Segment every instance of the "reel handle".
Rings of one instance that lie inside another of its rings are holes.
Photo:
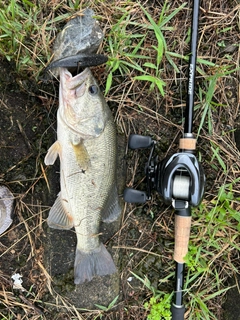
[[[125,188],[123,195],[124,201],[130,203],[145,203],[145,202],[150,199],[147,196],[146,192],[138,190],[131,188]]]
[[[133,149],[144,148],[150,148],[152,145],[153,141],[151,137],[147,136],[140,135],[136,134],[131,134],[129,137],[128,144],[129,148],[135,150]]]

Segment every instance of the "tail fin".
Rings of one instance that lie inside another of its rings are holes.
[[[91,281],[94,276],[97,275],[102,276],[115,273],[117,271],[115,265],[111,256],[103,244],[101,243],[99,248],[95,252],[86,253],[77,249],[76,253],[74,273],[74,280],[75,284],[80,284],[86,281]]]

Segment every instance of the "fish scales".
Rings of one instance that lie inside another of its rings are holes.
[[[77,243],[75,265],[75,284],[91,280],[94,275],[103,275],[110,274],[116,271],[112,258],[99,239],[99,228],[100,220],[111,221],[115,220],[120,213],[121,209],[119,204],[116,183],[116,136],[115,127],[112,115],[89,69],[85,69],[82,73],[74,77],[64,68],[60,72],[60,94],[59,99],[60,103],[57,118],[57,132],[58,140],[49,150],[45,158],[45,164],[53,164],[58,154],[60,158],[60,177],[61,191],[49,214],[48,223],[50,227],[61,229],[68,229],[74,226],[77,237]]]
[[[100,137],[93,139],[85,140],[84,145],[87,151],[91,156],[90,161],[90,168],[84,171],[80,168],[76,162],[74,153],[69,143],[68,142],[69,147],[62,151],[61,172],[61,186],[65,186],[65,188],[61,188],[62,199],[67,199],[70,206],[70,211],[74,219],[73,223],[78,234],[78,243],[86,250],[94,249],[97,245],[93,243],[98,241],[98,237],[93,236],[99,233],[98,228],[101,217],[101,213],[104,208],[108,195],[111,197],[111,193],[113,187],[115,163],[115,143],[114,138],[115,131],[111,120],[106,125],[104,132]],[[59,128],[60,133],[67,132],[60,127]],[[66,138],[60,134],[59,141]],[[88,239],[91,234],[92,238]],[[100,153],[102,157],[98,157]],[[63,142],[64,146],[67,143]]]

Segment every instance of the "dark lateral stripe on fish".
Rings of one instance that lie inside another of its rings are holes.
[[[50,70],[51,69],[59,67],[66,67],[64,68],[71,67],[84,67],[82,68],[100,65],[106,62],[107,62],[108,58],[107,56],[100,54],[85,54],[81,53],[81,54],[65,57],[52,62],[45,68],[44,72],[46,72]]]

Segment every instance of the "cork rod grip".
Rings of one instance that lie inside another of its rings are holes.
[[[192,138],[182,138],[181,140],[180,138],[179,144],[179,148],[183,150],[195,150],[196,148],[196,139]]]
[[[184,258],[186,255],[188,251],[188,246],[190,234],[191,222],[191,216],[180,216],[176,214],[175,215],[175,239],[174,256],[174,260],[178,263],[185,263]]]

